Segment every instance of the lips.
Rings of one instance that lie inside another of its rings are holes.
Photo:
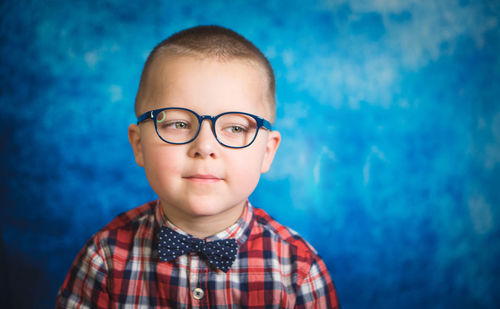
[[[214,183],[223,180],[223,179],[218,177],[214,175],[208,174],[196,174],[192,175],[185,177],[184,178],[190,181],[204,183]]]

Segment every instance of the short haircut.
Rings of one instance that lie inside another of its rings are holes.
[[[145,97],[147,77],[150,68],[156,59],[163,55],[186,56],[192,56],[204,58],[212,58],[219,61],[242,60],[249,60],[250,63],[259,65],[263,68],[268,80],[268,93],[271,115],[270,121],[274,122],[276,112],[275,85],[275,74],[269,61],[259,49],[251,42],[239,34],[229,29],[218,26],[210,25],[208,26],[200,26],[189,28],[174,34],[161,42],[152,50],[147,59],[142,72],[138,91],[136,96],[135,105],[135,111],[137,116],[140,111],[140,107]]]

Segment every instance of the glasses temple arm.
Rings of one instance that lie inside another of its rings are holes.
[[[261,122],[261,126],[269,130],[270,131],[272,131],[272,124],[268,121],[262,118],[260,118]]]
[[[138,117],[137,122],[137,124],[139,124],[144,121],[148,119],[154,119],[154,111],[151,111],[147,112]]]

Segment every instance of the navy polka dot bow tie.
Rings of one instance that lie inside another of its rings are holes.
[[[236,240],[232,239],[208,241],[183,235],[167,227],[163,226],[160,231],[159,240],[159,255],[161,261],[169,261],[175,259],[180,256],[190,252],[195,252],[206,258],[210,265],[223,271],[227,272],[236,258],[238,246]]]

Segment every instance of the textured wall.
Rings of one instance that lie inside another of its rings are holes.
[[[284,138],[272,169],[262,180],[251,201],[305,236],[320,252],[332,273],[344,308],[498,308],[500,301],[500,173],[500,55],[500,7],[498,1],[360,1],[148,1],[144,2],[106,1],[5,1],[0,2],[0,217],[0,308],[50,308],[71,262],[88,237],[121,212],[155,198],[140,168],[135,165],[126,132],[128,124],[134,121],[133,101],[143,63],[152,46],[168,35],[189,26],[215,23],[235,29],[256,43],[270,59],[277,73],[278,118],[276,126]]]

